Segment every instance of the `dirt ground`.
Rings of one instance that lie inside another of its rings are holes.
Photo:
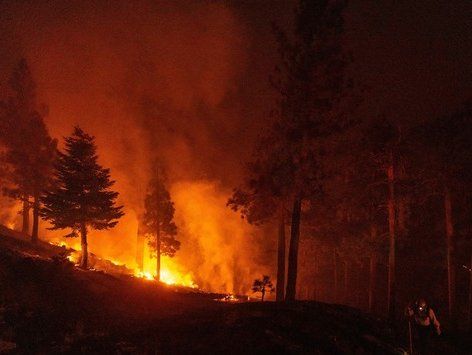
[[[112,275],[101,272],[79,270],[59,255],[64,249],[43,243],[33,247],[27,240],[2,236],[0,240],[0,353],[135,353],[142,354],[209,353],[244,354],[252,353],[366,354],[403,354],[404,341],[383,321],[349,307],[312,302],[297,302],[286,304],[267,302],[226,303],[213,301],[218,295],[164,285],[123,275]],[[468,353],[447,345],[440,353]]]

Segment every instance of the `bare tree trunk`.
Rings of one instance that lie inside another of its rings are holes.
[[[374,298],[376,286],[377,253],[376,250],[372,250],[370,258],[369,283],[368,307],[370,313],[372,313],[374,308]],[[375,241],[377,236],[377,229],[375,225],[371,225],[371,238],[373,245]]]
[[[81,253],[82,251],[80,266],[81,268],[86,269],[88,266],[88,254],[87,233],[87,228],[85,224],[86,223],[82,223],[81,228]]]
[[[362,297],[361,290],[359,287],[361,281],[361,277],[359,276],[364,273],[362,260],[358,262],[360,263],[354,263],[353,267],[358,267],[358,271],[356,272],[355,270],[354,275],[354,285],[355,289],[353,291],[355,292],[356,300],[355,302],[356,308],[362,309],[362,300],[361,302]]]
[[[161,248],[160,229],[160,223],[158,219],[157,223],[156,236],[156,280],[159,281],[160,281],[161,258]]]
[[[287,277],[286,298],[287,301],[294,301],[296,297],[296,286],[297,276],[298,258],[298,254],[300,231],[301,200],[301,196],[297,195],[294,200],[293,208],[292,212],[291,229],[291,235],[289,248],[288,269]]]
[[[450,191],[446,187],[444,195],[445,221],[446,233],[447,255],[446,259],[447,263],[448,294],[448,313],[450,321],[453,321],[454,316],[455,298],[455,273],[453,260],[454,254],[454,243],[453,239],[454,229],[452,218],[452,205]]]
[[[261,301],[264,302],[265,292],[265,290],[262,290],[261,293]]]
[[[472,333],[472,253],[471,251],[470,259],[469,278],[469,288],[468,313],[468,324],[469,332]]]
[[[335,303],[339,302],[338,291],[338,276],[337,257],[337,249],[335,246],[333,249],[333,268],[334,288],[334,301]]]
[[[22,233],[25,234],[29,234],[29,213],[30,207],[29,202],[27,199],[27,197],[24,197],[23,201],[22,212]]]
[[[406,232],[407,225],[406,221],[407,217],[407,210],[408,206],[407,201],[405,198],[398,198],[397,220],[398,228],[397,234],[402,237]]]
[[[388,185],[389,190],[388,199],[388,211],[389,233],[389,242],[388,275],[388,316],[391,321],[395,320],[396,290],[395,272],[396,264],[396,255],[395,216],[395,199],[394,182],[395,178],[394,173],[394,165],[393,152],[390,150],[389,164],[387,169]]]
[[[317,299],[319,299],[320,295],[319,288],[320,290],[319,283],[319,258],[315,251],[314,256],[314,260],[312,261],[314,278],[313,283],[313,288],[314,300]]]
[[[39,194],[35,193],[34,197],[33,208],[33,222],[31,239],[33,243],[36,243],[38,239],[39,221]]]
[[[142,231],[142,216],[138,216],[138,226],[136,244],[136,262],[139,269],[141,271],[143,270],[144,262],[144,250],[145,236],[143,232]]]
[[[285,220],[283,208],[282,206],[279,215],[278,242],[277,274],[276,299],[277,302],[283,302],[285,297],[284,293],[285,289],[285,252],[286,244],[285,246],[286,241],[285,232]]]
[[[343,289],[344,295],[344,304],[348,305],[349,303],[349,299],[348,294],[349,296],[348,283],[348,262],[347,259],[344,263],[344,274],[343,285],[344,291]]]
[[[157,198],[156,213],[156,246],[155,244],[156,250],[156,281],[160,281],[161,259],[161,245],[160,224],[159,205],[159,201]],[[156,168],[156,178],[159,183],[159,168]]]

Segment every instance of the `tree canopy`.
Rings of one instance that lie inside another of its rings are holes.
[[[83,254],[81,266],[86,267],[87,243],[87,228],[101,230],[113,228],[123,214],[122,210],[123,206],[116,206],[116,200],[119,194],[111,189],[115,182],[110,179],[110,170],[98,164],[97,149],[93,137],[84,132],[81,128],[75,127],[71,136],[65,138],[65,152],[58,152],[58,160],[56,164],[53,188],[46,192],[42,200],[44,205],[41,211],[43,217],[51,223],[50,229],[64,229],[69,228],[73,231],[67,237],[78,237],[77,231],[81,232]]]
[[[23,232],[27,233],[29,229],[29,219],[28,215],[30,207],[33,206],[34,221],[32,237],[35,241],[38,237],[38,225],[39,199],[43,190],[47,189],[51,182],[57,144],[56,140],[51,138],[44,122],[44,117],[47,112],[47,108],[38,104],[36,96],[36,85],[25,59],[19,61],[12,74],[9,83],[13,95],[6,101],[0,103],[0,143],[3,147],[2,161],[7,165],[6,174],[8,184],[2,189],[4,193],[10,197],[21,200],[23,204]]]

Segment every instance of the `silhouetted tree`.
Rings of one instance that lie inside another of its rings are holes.
[[[456,296],[456,263],[455,258],[456,232],[454,217],[455,203],[463,196],[472,196],[472,150],[470,140],[472,133],[472,102],[468,102],[459,110],[448,115],[444,115],[427,121],[416,129],[409,139],[414,142],[416,151],[415,162],[418,166],[416,172],[424,186],[420,189],[427,195],[437,195],[442,196],[443,202],[444,226],[446,245],[446,261],[448,292],[448,315],[452,321],[456,310],[455,300]]]
[[[23,205],[22,211],[23,219],[22,233],[29,233],[29,209],[33,207],[33,216],[32,241],[36,241],[38,237],[40,198],[42,191],[47,188],[51,182],[57,142],[50,137],[43,120],[47,108],[40,108],[36,101],[36,86],[25,60],[21,60],[15,68],[9,83],[14,95],[7,101],[0,104],[0,143],[4,148],[1,161],[9,166],[6,176],[9,183],[3,190],[6,195],[22,201]]]
[[[468,314],[467,318],[468,328],[469,333],[472,333],[472,251],[470,251],[470,258],[468,271],[469,273],[469,280],[468,301]]]
[[[345,77],[346,56],[342,52],[340,37],[343,26],[341,14],[345,6],[344,2],[316,1],[300,0],[295,17],[295,28],[292,36],[287,35],[284,31],[279,30],[277,35],[282,64],[278,70],[278,76],[273,82],[281,96],[278,107],[280,119],[275,126],[288,159],[281,159],[291,169],[292,181],[290,197],[292,201],[291,226],[291,233],[289,249],[286,300],[295,300],[298,261],[298,251],[300,235],[301,207],[304,200],[316,199],[322,190],[322,181],[324,177],[321,163],[325,154],[325,144],[333,134],[340,134],[352,122],[349,113],[351,100],[346,100],[348,92],[352,85]]]
[[[263,275],[262,279],[255,279],[252,288],[253,293],[260,292],[261,294],[261,300],[263,303],[265,296],[265,295],[268,291],[269,293],[273,292],[273,286],[269,276],[265,275]]]
[[[82,255],[80,266],[86,269],[88,264],[87,233],[89,229],[103,230],[112,228],[118,223],[118,219],[123,215],[122,206],[116,206],[116,199],[119,193],[109,189],[114,185],[114,181],[110,180],[110,170],[99,165],[94,138],[78,127],[75,127],[72,135],[65,138],[65,153],[58,152],[58,159],[55,170],[54,188],[46,192],[43,201],[44,206],[41,211],[43,217],[51,223],[53,230],[71,228],[72,232],[66,237],[78,237],[80,231]]]
[[[400,185],[400,179],[398,171],[403,159],[401,151],[405,149],[401,134],[401,130],[399,126],[385,117],[381,117],[367,124],[363,142],[367,150],[367,154],[372,161],[376,162],[377,169],[384,172],[384,176],[380,178],[377,182],[387,187],[385,200],[387,208],[388,215],[387,219],[388,223],[389,242],[388,253],[388,315],[390,320],[395,319],[396,295],[397,290],[396,283],[397,235],[397,221],[398,189]]]
[[[324,199],[321,203],[328,206],[335,211],[334,215],[325,222],[331,229],[331,234],[340,237],[344,247],[351,245],[347,252],[338,245],[340,254],[346,255],[360,265],[367,259],[369,263],[369,275],[368,305],[369,311],[373,312],[377,273],[377,265],[382,260],[381,255],[386,251],[384,240],[382,236],[387,214],[384,208],[387,196],[385,185],[384,171],[372,154],[371,146],[367,145],[362,138],[369,131],[364,125],[358,125],[337,147],[337,153],[330,155],[330,169],[326,169],[330,179],[325,185]],[[352,250],[356,250],[353,256]]]
[[[341,49],[339,34],[343,31],[341,13],[344,6],[344,2],[312,1],[301,0],[296,12],[294,34],[290,36],[276,27],[281,63],[272,82],[280,94],[274,121],[266,129],[266,135],[255,153],[245,186],[235,192],[229,203],[234,209],[241,208],[242,214],[255,221],[260,222],[276,216],[279,221],[277,291],[277,301],[284,298],[283,291],[279,288],[284,284],[285,256],[285,231],[286,207],[291,210],[290,243],[288,261],[288,272],[285,299],[295,300],[298,260],[298,253],[303,202],[318,197],[321,191],[323,177],[322,164],[326,140],[332,135],[341,133],[350,123],[347,107],[346,92],[351,86],[344,74],[346,59]]]
[[[234,190],[232,197],[229,199],[228,204],[233,210],[240,211],[242,217],[246,219],[250,224],[259,225],[269,222],[275,221],[278,226],[277,259],[277,272],[276,301],[284,301],[285,287],[285,247],[286,242],[285,229],[287,217],[286,201],[289,194],[291,183],[291,172],[289,167],[285,160],[280,158],[284,155],[283,147],[275,145],[279,142],[271,134],[267,134],[261,141],[255,152],[253,160],[247,167],[247,171],[246,180],[242,186]],[[270,146],[271,152],[267,151]]]
[[[160,281],[161,259],[161,255],[173,257],[180,247],[180,243],[176,238],[177,232],[177,228],[173,220],[175,210],[174,205],[169,192],[166,187],[162,172],[156,167],[154,174],[149,183],[148,192],[145,199],[145,205],[144,222],[146,235],[150,238],[149,243],[150,247],[156,255],[156,279]]]
[[[146,238],[146,234],[145,232],[146,228],[144,224],[144,214],[140,214],[139,216],[138,214],[138,224],[136,242],[136,262],[138,267],[142,272],[144,265],[144,249]]]

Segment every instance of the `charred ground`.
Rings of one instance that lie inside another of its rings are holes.
[[[313,302],[298,302],[283,304],[271,302],[251,302],[231,304],[213,301],[216,295],[189,289],[167,286],[128,276],[113,275],[96,271],[82,271],[62,257],[65,248],[39,242],[36,246],[21,238],[21,234],[12,235],[4,230],[0,239],[0,352],[25,353],[35,352],[84,353],[110,352],[119,353],[304,353],[328,354],[375,353],[401,353],[401,341],[385,322],[349,307]]]
[[[127,352],[228,352],[232,353],[269,351],[284,352],[312,352],[315,348],[320,353],[344,352],[349,353],[359,350],[391,349],[395,347],[392,335],[384,324],[353,309],[312,302],[303,302],[284,305],[265,303],[224,304],[212,300],[216,295],[161,285],[132,277],[112,275],[101,272],[80,270],[59,256],[65,249],[40,242],[34,246],[25,240],[3,236],[0,238],[1,338],[3,349],[22,352],[91,352],[104,351]]]

